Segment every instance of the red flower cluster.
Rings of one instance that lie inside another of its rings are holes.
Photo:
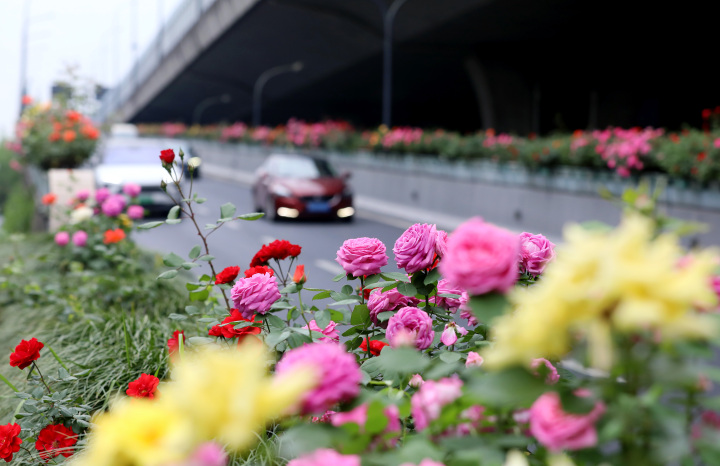
[[[228,338],[233,338],[237,337],[241,342],[247,335],[258,335],[262,330],[258,327],[251,326],[235,329],[234,326],[228,323],[232,322],[245,322],[262,323],[253,319],[252,321],[243,317],[239,310],[235,309],[231,309],[231,314],[222,321],[222,324],[228,324],[226,325],[216,325],[209,330],[209,335],[212,336]]]
[[[43,195],[41,199],[42,204],[46,205],[50,205],[54,204],[57,198],[56,194],[52,193],[48,193],[44,195]]]
[[[169,354],[172,357],[179,349],[179,336],[182,335],[183,339],[183,346],[185,346],[186,339],[185,338],[184,331],[178,330],[174,331],[172,336],[167,342]]]
[[[139,398],[145,398],[154,399],[156,390],[160,380],[155,376],[143,373],[139,378],[134,381],[129,383],[126,392],[128,396]]]
[[[171,164],[174,160],[175,155],[173,149],[166,149],[161,151],[161,153],[160,158],[163,163],[167,164]]]
[[[76,435],[72,430],[67,428],[61,424],[56,425],[48,425],[39,432],[35,446],[38,451],[41,458],[46,461],[61,455],[67,458],[71,456],[75,452],[71,448],[77,441]]]
[[[37,360],[40,356],[40,350],[45,346],[35,338],[33,338],[28,341],[22,340],[17,346],[14,351],[10,356],[10,365],[13,367],[17,367],[21,370],[31,365],[33,361]]]
[[[232,266],[224,269],[221,272],[217,274],[215,282],[216,285],[229,283],[235,280],[240,272],[240,266]]]
[[[125,231],[119,228],[112,230],[106,230],[104,234],[104,241],[103,239],[104,244],[110,244],[117,243],[125,239],[126,237]]]
[[[255,255],[250,263],[250,267],[265,265],[272,259],[281,260],[291,257],[297,257],[301,252],[301,248],[299,245],[295,245],[285,240],[276,240],[267,245],[263,245],[261,249]]]
[[[274,270],[267,266],[254,266],[244,271],[245,278],[248,278],[256,274],[263,274],[270,273],[271,276],[274,276]]]
[[[22,440],[18,437],[21,431],[20,425],[16,424],[8,424],[0,426],[0,459],[10,462],[13,458],[13,454],[19,451]]]
[[[390,344],[383,342],[379,340],[370,340],[370,353],[375,356],[379,356],[381,352],[384,347]],[[364,352],[367,352],[367,339],[363,339],[361,344],[359,348]]]

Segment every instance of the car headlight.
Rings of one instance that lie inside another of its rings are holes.
[[[284,197],[288,197],[292,196],[292,191],[291,193],[290,189],[283,185],[274,185],[272,188],[272,193],[278,196]]]

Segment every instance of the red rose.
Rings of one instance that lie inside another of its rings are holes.
[[[264,245],[253,258],[249,267],[253,267],[267,264],[270,259],[282,260],[288,257],[297,257],[301,252],[301,246],[293,244],[286,240],[276,240],[266,245]]]
[[[40,452],[40,457],[46,461],[61,455],[65,457],[71,456],[74,452],[71,447],[78,441],[76,435],[72,430],[67,428],[61,424],[56,425],[48,425],[39,432],[37,440],[35,444],[36,449]]]
[[[153,399],[155,395],[156,389],[159,383],[159,379],[155,376],[143,373],[139,378],[134,381],[129,383],[126,392],[128,396],[139,398],[148,398]]]
[[[33,361],[37,360],[40,356],[39,352],[44,347],[43,343],[39,342],[35,337],[28,341],[22,340],[17,346],[14,351],[10,356],[10,365],[13,367],[17,367],[21,370],[31,365]]]
[[[261,331],[260,327],[249,326],[237,329],[234,328],[234,325],[228,323],[233,322],[247,322],[260,323],[260,321],[250,320],[243,317],[239,310],[235,309],[231,309],[231,314],[222,321],[222,324],[228,324],[226,325],[216,325],[209,330],[209,335],[212,336],[228,338],[233,338],[238,337],[241,342],[247,335],[258,335]]]
[[[705,152],[700,152],[697,156],[697,160],[701,162],[701,161],[705,160],[706,156]]]
[[[705,120],[709,119],[712,113],[713,112],[709,109],[703,109],[702,112],[702,118]]]
[[[0,426],[0,459],[10,462],[13,458],[13,454],[19,451],[22,440],[18,437],[21,431],[20,425],[16,424],[8,424]]]
[[[173,335],[167,342],[169,354],[171,356],[179,350],[179,337],[182,336],[183,340],[183,345],[184,347],[186,342],[185,338],[184,331],[177,330],[173,332]]]
[[[296,266],[296,268],[295,272],[293,276],[293,282],[297,284],[302,284],[303,282],[304,284],[307,279],[306,275],[305,277],[304,265],[301,264]]]
[[[117,243],[121,241],[127,237],[123,229],[118,228],[114,230],[106,230],[104,234],[104,238],[103,243],[106,244],[110,244]]]
[[[175,155],[173,149],[165,149],[167,150],[162,150],[161,153],[160,158],[162,162],[166,164],[170,164],[173,163]]]
[[[236,279],[240,271],[240,266],[232,266],[224,269],[221,272],[217,274],[215,282],[216,285],[229,283]]]
[[[264,274],[268,273],[272,276],[274,276],[274,270],[267,266],[256,266],[248,269],[244,271],[245,278],[248,278],[256,274]]]
[[[379,356],[383,348],[389,344],[378,340],[370,340],[370,353],[375,356]],[[367,352],[367,339],[363,339],[361,344],[359,348],[364,352]]]
[[[41,199],[42,204],[46,205],[50,205],[54,204],[57,198],[57,196],[53,193],[48,193],[44,195],[43,195]]]

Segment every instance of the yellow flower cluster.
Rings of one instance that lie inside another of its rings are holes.
[[[555,262],[546,270],[540,283],[532,287],[514,291],[509,298],[515,311],[498,319],[492,333],[497,343],[484,354],[486,366],[497,368],[515,364],[525,365],[537,357],[560,358],[566,355],[578,338],[587,338],[591,366],[607,370],[612,362],[612,334],[651,330],[663,338],[708,338],[717,331],[713,320],[696,311],[716,306],[717,298],[711,286],[711,277],[717,263],[715,252],[707,251],[685,255],[676,236],[667,234],[655,238],[651,221],[638,216],[627,216],[616,230],[609,232],[590,231],[576,225],[566,228],[566,243],[559,251]]]
[[[173,370],[171,382],[161,385],[156,400],[138,399],[125,399],[115,404],[109,412],[99,415],[94,421],[87,448],[72,464],[76,466],[157,466],[170,464],[186,459],[198,445],[213,439],[235,452],[249,447],[270,420],[289,413],[304,393],[313,386],[314,374],[306,371],[284,374],[280,377],[268,375],[267,365],[269,356],[263,344],[249,340],[239,348],[224,349],[210,346],[196,353],[186,354]]]

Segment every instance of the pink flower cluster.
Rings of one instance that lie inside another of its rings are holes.
[[[411,397],[411,411],[415,424],[416,430],[423,430],[427,428],[432,421],[440,417],[442,408],[459,398],[463,394],[461,390],[463,383],[457,376],[446,378],[436,381],[430,380],[423,383],[415,394]]]
[[[331,449],[319,449],[288,462],[287,466],[361,466],[361,460],[359,456],[355,455],[343,455]]]
[[[187,129],[186,125],[182,123],[164,123],[162,126],[162,134],[167,137],[174,137],[183,134]]]
[[[296,348],[286,352],[276,366],[276,373],[280,375],[299,367],[307,367],[316,372],[318,383],[316,387],[305,394],[301,402],[301,409],[304,414],[325,412],[339,402],[348,401],[356,397],[359,392],[359,384],[362,379],[362,375],[354,355],[347,352],[342,345],[335,343],[313,343]]]
[[[382,136],[382,146],[387,149],[391,149],[398,145],[405,145],[405,146],[420,142],[423,136],[423,130],[419,128],[407,127],[397,127],[391,129]]]
[[[248,278],[239,278],[231,290],[231,297],[235,306],[246,319],[252,319],[255,313],[263,315],[269,311],[271,306],[281,297],[276,279],[273,275],[269,273],[263,274],[255,274]]]
[[[487,135],[483,142],[483,147],[491,148],[497,145],[503,146],[507,146],[511,145],[514,141],[512,136],[504,133],[500,133],[500,134],[496,136],[492,134]]]
[[[222,129],[220,138],[222,141],[235,140],[241,140],[245,135],[249,127],[245,123],[237,122],[233,124]]]
[[[293,145],[300,146],[308,146],[314,148],[320,147],[328,136],[334,133],[340,133],[349,131],[353,128],[346,122],[329,120],[308,124],[301,120],[294,119],[290,119],[287,124],[286,129],[286,135],[288,139]]]
[[[634,128],[629,129],[615,128],[608,128],[601,131],[597,130],[592,132],[592,137],[596,139],[597,143],[595,150],[607,164],[610,169],[614,169],[619,175],[625,177],[629,176],[632,170],[642,170],[644,166],[643,157],[651,151],[651,141],[663,135],[663,130],[648,128],[644,129]]]

